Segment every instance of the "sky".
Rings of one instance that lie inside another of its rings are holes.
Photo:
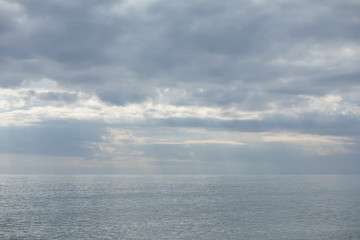
[[[189,1],[167,0],[0,0],[0,173],[97,174],[360,174],[360,0],[221,0],[193,0]]]

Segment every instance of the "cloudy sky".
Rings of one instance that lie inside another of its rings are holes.
[[[225,174],[360,173],[360,0],[221,0],[193,0],[189,1],[167,0],[67,0],[0,0],[0,173],[38,173],[213,174]]]

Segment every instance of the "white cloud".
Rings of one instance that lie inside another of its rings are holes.
[[[330,155],[338,153],[349,153],[352,151],[348,148],[353,144],[354,139],[347,137],[332,136],[320,135],[307,134],[295,133],[262,133],[260,136],[264,142],[281,142],[285,144],[293,144],[297,146],[301,149],[304,154],[326,155]]]
[[[0,105],[4,111],[0,113],[2,120],[0,126],[19,125],[28,125],[33,123],[55,119],[97,120],[101,120],[108,123],[117,123],[126,121],[143,120],[149,118],[157,118],[161,119],[172,118],[201,118],[199,119],[211,118],[224,120],[239,119],[259,119],[258,113],[246,112],[240,110],[233,107],[224,109],[213,107],[189,106],[176,106],[167,104],[147,102],[139,104],[130,104],[123,106],[110,105],[102,101],[94,94],[77,91],[70,91],[57,85],[55,81],[47,79],[39,81],[25,81],[20,88],[10,88],[8,89],[0,88]],[[71,94],[78,97],[76,102],[61,102],[61,99],[54,99],[58,101],[48,101],[40,96],[42,94]],[[230,112],[232,115],[225,114]]]
[[[316,112],[331,115],[360,115],[360,107],[354,102],[359,95],[345,96],[349,99],[349,97],[354,98],[354,100],[344,100],[341,95],[312,96],[308,95],[299,95],[298,98],[304,100],[290,107],[281,107],[275,102],[268,102],[269,109],[253,111],[243,111],[240,106],[217,107],[192,105],[186,106],[179,106],[173,105],[163,98],[169,92],[165,89],[161,92],[160,97],[153,102],[151,100],[146,102],[121,106],[111,105],[100,100],[96,95],[79,91],[71,91],[61,87],[54,80],[44,79],[38,82],[32,81],[25,81],[20,88],[0,88],[0,106],[2,110],[0,114],[2,120],[0,126],[13,126],[30,125],[39,122],[58,119],[70,119],[95,121],[102,121],[106,123],[118,123],[142,121],[150,119],[187,118],[206,119],[229,120],[259,120],[264,119],[274,114],[281,114],[295,117],[300,114]]]
[[[328,95],[320,97],[308,96],[299,96],[307,100],[307,105],[302,108],[300,108],[300,111],[305,112],[307,111],[312,112],[320,112],[329,114],[334,115],[338,114],[343,115],[360,115],[360,107],[355,103],[351,101],[344,101],[342,97],[338,95]]]

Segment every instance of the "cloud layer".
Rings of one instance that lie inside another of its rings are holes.
[[[69,172],[109,172],[118,173],[312,173],[360,173],[359,151],[360,133],[360,42],[360,4],[354,0],[334,1],[272,1],[258,0],[236,1],[207,1],[199,0],[188,2],[153,0],[127,1],[78,1],[0,0],[0,151],[7,160],[3,171],[13,172],[26,166],[26,158],[39,159],[39,170],[44,164],[44,155],[62,165],[64,170],[69,164]],[[10,166],[11,158],[17,163]],[[75,169],[72,161],[79,163]]]

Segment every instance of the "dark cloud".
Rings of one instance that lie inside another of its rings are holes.
[[[313,78],[314,70],[293,66],[269,66],[268,62],[281,56],[298,57],[297,52],[306,52],[309,46],[323,44],[347,44],[356,42],[359,24],[357,20],[356,9],[360,7],[352,2],[322,1],[316,2],[302,1],[287,3],[283,2],[263,3],[223,1],[220,5],[217,1],[193,1],[189,3],[181,3],[170,1],[157,1],[138,7],[120,10],[126,7],[123,1],[79,1],[75,3],[31,0],[32,1],[11,1],[10,4],[18,4],[17,11],[2,9],[3,27],[2,53],[0,57],[4,63],[2,71],[1,84],[6,87],[10,81],[19,83],[26,78],[48,77],[67,85],[95,92],[107,101],[116,104],[145,101],[156,93],[152,91],[149,96],[143,97],[150,88],[161,87],[171,87],[180,82],[210,83],[221,86],[225,83],[242,83],[252,88],[254,83],[274,82],[278,78],[300,76]],[[209,96],[199,96],[199,102],[212,103],[220,105],[238,101],[237,96],[213,97],[210,90]],[[291,84],[298,92],[289,89],[289,93],[325,94],[330,88],[310,91],[302,80]],[[135,81],[137,88],[127,88],[127,94],[114,95],[130,82]],[[316,69],[317,78],[333,78],[324,70]],[[27,21],[21,22],[13,20],[17,15],[22,17]],[[233,94],[245,96],[246,92],[240,91]],[[191,91],[190,85],[185,87],[184,91]],[[288,91],[280,86],[280,91]],[[347,83],[357,85],[356,81]],[[266,87],[262,92],[267,92]]]
[[[153,89],[150,87],[146,88],[139,83],[135,83],[128,81],[130,82],[119,83],[121,84],[116,85],[112,88],[99,88],[96,92],[100,99],[111,104],[121,105],[125,105],[130,103],[134,103],[143,102],[146,100],[150,99],[153,94]]]
[[[73,93],[59,92],[48,92],[44,93],[40,93],[39,95],[39,99],[46,101],[61,102],[69,103],[73,103],[77,101],[78,99],[78,98],[77,94]]]

